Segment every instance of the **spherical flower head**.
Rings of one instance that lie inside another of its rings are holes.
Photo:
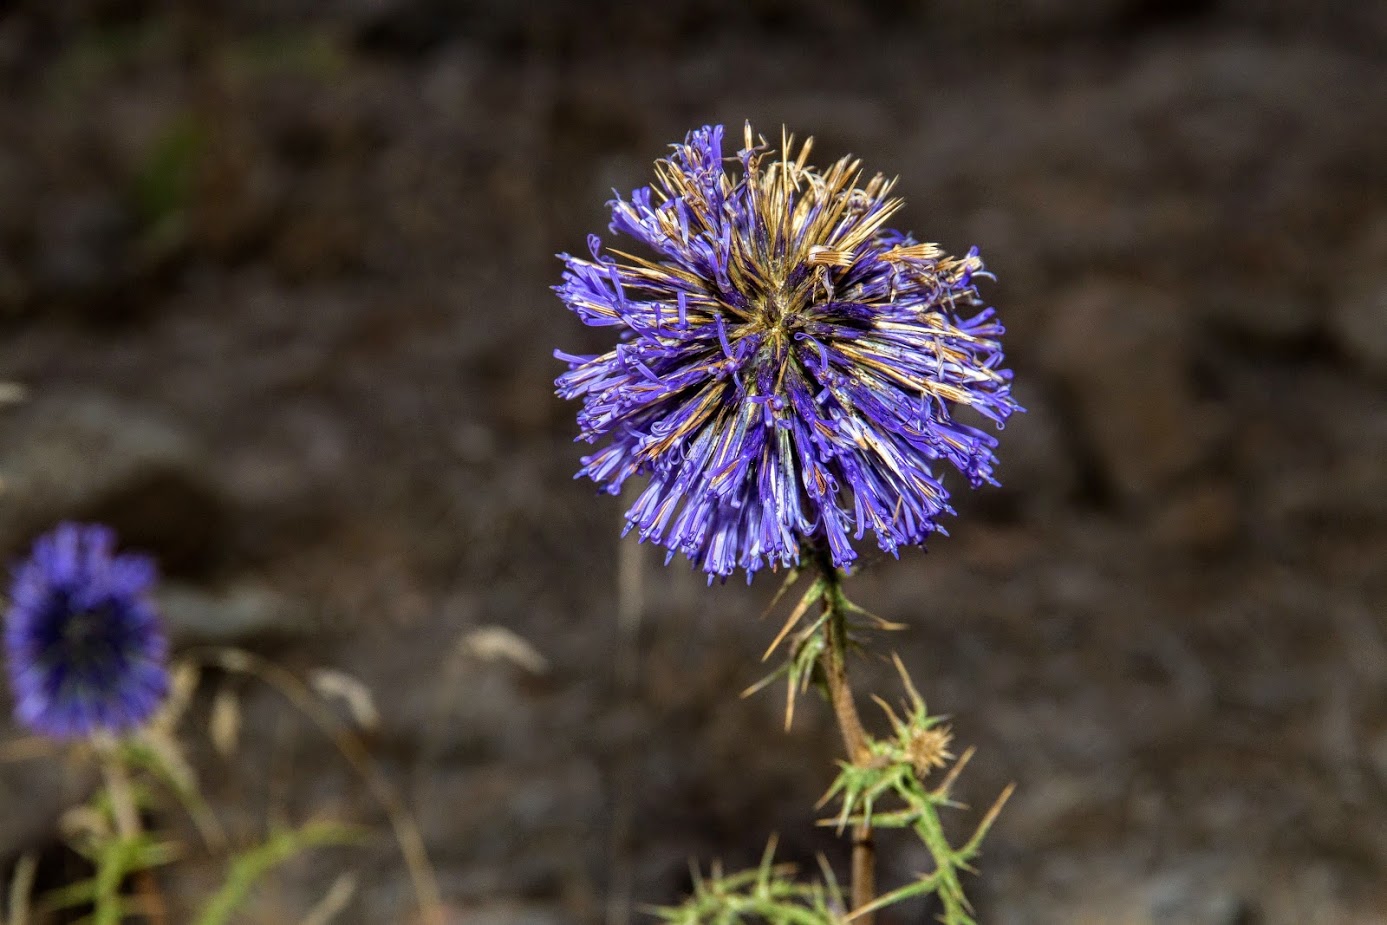
[[[1000,426],[1017,408],[998,340],[1004,331],[973,285],[984,267],[975,249],[958,259],[885,225],[903,202],[889,196],[893,183],[878,175],[863,183],[858,160],[843,158],[824,171],[806,166],[812,140],[798,149],[786,137],[777,156],[746,127],[745,144],[728,170],[721,126],[696,130],[656,165],[656,184],[611,201],[611,232],[635,239],[651,256],[602,249],[600,238],[589,237],[590,258],[567,255],[559,296],[587,325],[617,328],[617,345],[601,355],[555,354],[571,368],[556,381],[559,396],[582,400],[579,439],[601,444],[579,471],[614,495],[634,474],[648,475],[648,483],[626,515],[629,530],[687,556],[711,577],[799,563],[808,548],[826,548],[837,567],[856,558],[853,542],[870,532],[886,552],[922,543],[952,509],[936,464],[949,463],[975,487],[993,481],[995,437],[956,418],[963,406]]]
[[[65,523],[36,541],[30,557],[15,570],[4,634],[8,671],[19,721],[38,734],[60,739],[128,732],[148,722],[168,693],[167,639],[149,595],[157,577],[154,561],[142,555],[114,554],[115,534],[104,526]]]

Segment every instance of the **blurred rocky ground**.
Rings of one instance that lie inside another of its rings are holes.
[[[168,612],[179,644],[242,644],[303,671],[330,665],[369,684],[382,719],[369,744],[416,812],[458,922],[622,922],[630,904],[670,902],[688,887],[688,857],[751,863],[773,831],[789,859],[844,858],[831,834],[808,828],[837,746],[826,710],[807,702],[785,736],[776,693],[739,701],[775,626],[757,619],[775,580],[713,588],[642,549],[643,619],[634,640],[617,629],[618,504],[574,481],[573,410],[552,397],[553,349],[600,345],[552,297],[557,252],[582,247],[611,191],[647,183],[650,162],[687,129],[713,120],[815,134],[822,158],[850,151],[902,183],[905,226],[956,251],[977,243],[988,261],[1026,414],[1003,434],[1003,487],[962,499],[962,518],[924,554],[869,565],[855,583],[861,601],[911,628],[889,639],[977,757],[963,780],[975,806],[1013,780],[1020,790],[990,839],[975,890],[981,922],[1260,925],[1387,922],[1387,80],[1387,6],[1366,0],[899,1],[857,7],[820,0],[678,1],[649,5],[365,0],[160,4],[130,0],[6,3],[0,17],[0,379],[28,387],[28,401],[0,410],[0,548],[13,558],[35,532],[63,517],[103,517],[166,563]],[[249,834],[279,820],[334,813],[384,828],[361,784],[273,692],[235,682],[244,710],[241,751],[227,763],[199,749],[209,795]],[[344,922],[406,921],[409,883],[385,839],[287,868],[247,921],[296,922],[342,870],[357,870],[362,887]],[[0,865],[53,842],[57,814],[91,783],[77,771],[21,761],[0,766]],[[507,626],[539,650],[547,671],[481,658],[460,640],[490,625]],[[927,863],[911,846],[887,844],[885,880],[906,879]],[[889,693],[889,668],[864,661],[858,671]],[[167,884],[176,903],[207,871]],[[914,906],[890,921],[927,921],[931,910]]]

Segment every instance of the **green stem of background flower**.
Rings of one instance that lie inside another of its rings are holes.
[[[847,646],[848,640],[845,599],[841,590],[841,573],[833,565],[827,550],[820,547],[814,554],[815,562],[825,584],[823,604],[827,618],[827,644],[821,657],[820,664],[849,761],[861,767],[871,760],[868,737],[861,722],[847,674]],[[872,829],[867,821],[854,827],[852,835],[851,900],[853,910],[870,904],[875,897],[875,852]],[[868,913],[854,920],[862,925],[873,925],[874,914]]]
[[[122,917],[122,900],[120,889],[125,873],[125,857],[140,835],[140,822],[132,785],[117,742],[108,735],[99,733],[92,736],[92,743],[98,759],[116,831],[116,840],[101,851],[98,866],[93,918],[96,925],[118,925]]]
[[[140,835],[141,826],[132,785],[117,743],[103,735],[96,743],[102,772],[118,835],[122,840],[132,841]]]
[[[119,846],[116,857],[124,859],[126,852],[133,850],[143,832],[134,790],[118,741],[100,733],[92,738],[101,768],[106,791],[114,818]],[[118,868],[116,875],[105,877],[98,875],[98,893],[94,917],[98,925],[117,925],[122,917],[119,889],[124,869]],[[136,888],[150,921],[164,923],[167,918],[158,888],[149,870],[135,870],[134,875]]]

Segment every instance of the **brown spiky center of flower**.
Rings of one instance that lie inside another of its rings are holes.
[[[741,333],[764,332],[770,341],[783,343],[802,326],[815,305],[834,298],[834,275],[852,266],[857,250],[875,235],[904,202],[898,198],[885,199],[894,182],[878,174],[859,187],[862,177],[859,159],[846,156],[823,171],[805,165],[813,145],[812,136],[796,149],[794,136],[783,133],[779,158],[772,157],[764,138],[754,141],[749,124],[745,129],[744,147],[753,152],[746,164],[746,180],[761,234],[754,240],[737,240],[734,245],[728,273],[735,287],[746,297],[747,311],[728,306],[729,316],[740,322]],[[868,217],[873,206],[880,206]]]

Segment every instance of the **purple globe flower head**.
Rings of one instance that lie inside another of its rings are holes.
[[[995,437],[955,417],[963,406],[1000,426],[1018,409],[998,339],[1004,331],[973,285],[984,269],[976,249],[958,258],[885,225],[903,201],[888,196],[894,183],[877,174],[864,183],[858,160],[846,156],[824,171],[806,165],[813,139],[796,149],[790,136],[776,155],[746,127],[744,146],[735,159],[724,158],[722,126],[694,130],[656,165],[656,183],[611,202],[611,232],[633,238],[654,254],[645,257],[610,249],[590,235],[591,258],[567,255],[559,296],[586,325],[617,328],[617,344],[602,355],[554,354],[571,368],[556,381],[560,397],[582,400],[579,440],[601,444],[579,471],[613,495],[635,474],[649,479],[625,518],[640,537],[685,554],[711,577],[795,565],[809,547],[826,547],[835,566],[848,566],[856,557],[852,542],[870,531],[883,551],[922,543],[952,509],[936,465],[947,461],[975,487],[993,481]]]
[[[4,634],[8,671],[19,721],[41,735],[63,739],[106,733],[119,734],[140,727],[157,711],[168,693],[167,640],[149,595],[158,575],[153,560],[142,555],[114,554],[115,534],[105,526],[64,523],[36,541],[30,557],[15,570]]]

